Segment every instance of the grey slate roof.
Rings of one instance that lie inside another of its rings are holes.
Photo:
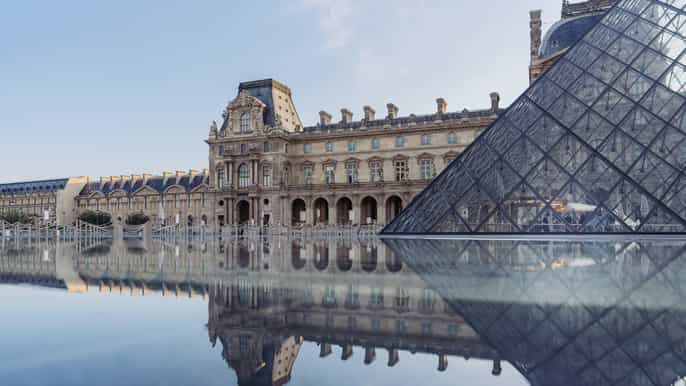
[[[28,194],[40,192],[55,192],[64,189],[68,181],[67,177],[62,179],[58,179],[34,181],[13,183],[0,184],[0,194]]]
[[[133,180],[109,182],[102,182],[96,181],[87,183],[79,194],[79,196],[84,197],[90,196],[94,193],[101,193],[107,195],[117,190],[121,190],[127,193],[133,193],[146,186],[160,193],[175,185],[180,186],[187,192],[192,191],[201,185],[209,185],[209,175],[203,174],[199,174],[194,176],[189,175],[185,175],[179,178],[175,176],[168,177],[158,176],[149,177],[147,180],[142,177]]]

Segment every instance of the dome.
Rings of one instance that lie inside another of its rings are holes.
[[[548,31],[543,39],[539,53],[540,57],[544,58],[572,46],[579,40],[604,16],[604,12],[600,12],[571,18],[563,19],[555,23]]]

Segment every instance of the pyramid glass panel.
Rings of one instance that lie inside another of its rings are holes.
[[[686,229],[686,55],[686,0],[623,0],[616,3],[592,29],[533,84],[487,129],[384,229],[384,234],[545,233],[683,233]]]

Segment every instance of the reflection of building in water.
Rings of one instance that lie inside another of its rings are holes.
[[[74,263],[75,247],[70,244],[57,244],[35,243],[31,244],[3,243],[0,246],[0,283],[8,283],[17,284],[21,283],[66,289],[71,292],[83,292],[87,290],[87,285],[73,268]]]
[[[498,350],[503,359],[513,364],[533,385],[671,385],[686,375],[686,315],[683,300],[686,269],[685,243],[681,242],[659,241],[635,242],[566,242],[419,240],[389,240],[388,244],[473,327],[480,337]]]
[[[208,331],[213,342],[221,341],[223,357],[237,373],[241,384],[281,384],[288,381],[293,364],[304,340],[320,344],[322,357],[330,355],[334,346],[342,347],[342,360],[350,360],[354,347],[364,348],[364,357],[359,359],[368,365],[377,359],[377,350],[387,351],[389,367],[398,364],[400,350],[436,354],[439,370],[447,369],[449,356],[471,357],[494,360],[494,373],[501,371],[497,353],[482,342],[472,329],[379,240],[310,242],[276,238],[261,241],[243,240],[228,244],[180,245],[118,243],[81,249],[80,255],[72,246],[70,257],[71,277],[78,278],[83,289],[139,295],[157,292],[168,296],[209,295],[209,314]],[[3,282],[24,282],[65,288],[57,275],[53,255],[43,261],[38,249],[23,249],[21,257],[13,258],[9,249],[0,251],[0,277]]]
[[[218,341],[223,345],[222,356],[236,372],[241,385],[268,385],[287,382],[301,343],[307,341],[319,343],[322,358],[332,354],[332,345],[341,347],[341,360],[350,360],[355,346],[364,349],[363,363],[370,364],[377,359],[377,350],[387,350],[388,366],[395,366],[399,360],[399,351],[431,353],[437,356],[439,370],[446,370],[449,356],[476,357],[495,360],[493,374],[499,374],[500,366],[496,352],[483,343],[469,326],[410,270],[395,259],[389,259],[385,265],[377,262],[380,244],[350,245],[331,243],[301,245],[296,242],[286,249],[288,258],[282,260],[284,269],[265,270],[263,265],[254,263],[250,246],[235,245],[237,255],[231,261],[237,273],[231,280],[217,283],[210,290],[208,331],[213,345]]]

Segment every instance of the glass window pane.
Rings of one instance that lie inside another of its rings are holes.
[[[645,20],[638,18],[624,31],[625,35],[641,43],[646,44],[650,43],[653,39],[660,31],[657,27],[656,29],[654,25]]]
[[[681,93],[686,90],[686,67],[680,64],[676,63],[663,75],[664,76],[660,79],[660,83],[670,90],[674,92]]]
[[[609,55],[610,55],[625,63],[631,63],[639,53],[642,46],[635,41],[624,36],[622,36],[614,41],[607,51]]]
[[[547,108],[562,94],[562,89],[554,84],[553,82],[544,78],[538,81],[527,91],[526,95],[539,106],[543,108]]]
[[[569,62],[564,59],[560,59],[544,76],[547,79],[549,79],[556,83],[559,86],[563,88],[568,87],[583,71],[573,64]]]
[[[564,93],[552,106],[549,110],[550,114],[564,124],[568,126],[573,125],[576,120],[588,109],[573,97],[568,94]]]
[[[566,59],[570,61],[582,69],[585,69],[592,63],[601,55],[601,51],[583,42],[581,42],[575,46],[571,50],[567,56],[566,54]]]
[[[606,85],[587,73],[585,73],[570,87],[570,92],[585,104],[590,107],[597,99],[605,89]]]
[[[659,54],[652,50],[648,49],[641,53],[636,60],[632,63],[632,67],[642,74],[657,80],[664,72],[672,63],[673,61]]]
[[[634,103],[613,90],[609,90],[602,96],[601,96],[593,107],[594,110],[614,124],[618,124],[634,106]]]
[[[672,9],[658,2],[654,2],[645,9],[641,15],[641,17],[654,23],[661,27],[666,27],[675,15],[677,13]]]
[[[617,31],[621,32],[625,29],[632,23],[636,16],[628,12],[623,11],[619,9],[609,14],[602,19],[602,23],[612,28]]]
[[[606,54],[604,54],[587,70],[599,79],[607,83],[611,82],[614,78],[622,72],[626,66],[622,63],[618,61]]]
[[[667,31],[665,31],[658,35],[656,39],[651,42],[650,47],[656,51],[669,58],[674,59],[678,58],[682,53],[686,47],[686,42],[684,38]]]
[[[619,2],[618,7],[622,8],[635,14],[641,14],[644,9],[651,4],[651,0],[628,0]]]
[[[605,119],[595,112],[589,112],[581,118],[573,128],[572,131],[584,141],[593,148],[597,148],[600,144],[613,130],[613,126]]]

